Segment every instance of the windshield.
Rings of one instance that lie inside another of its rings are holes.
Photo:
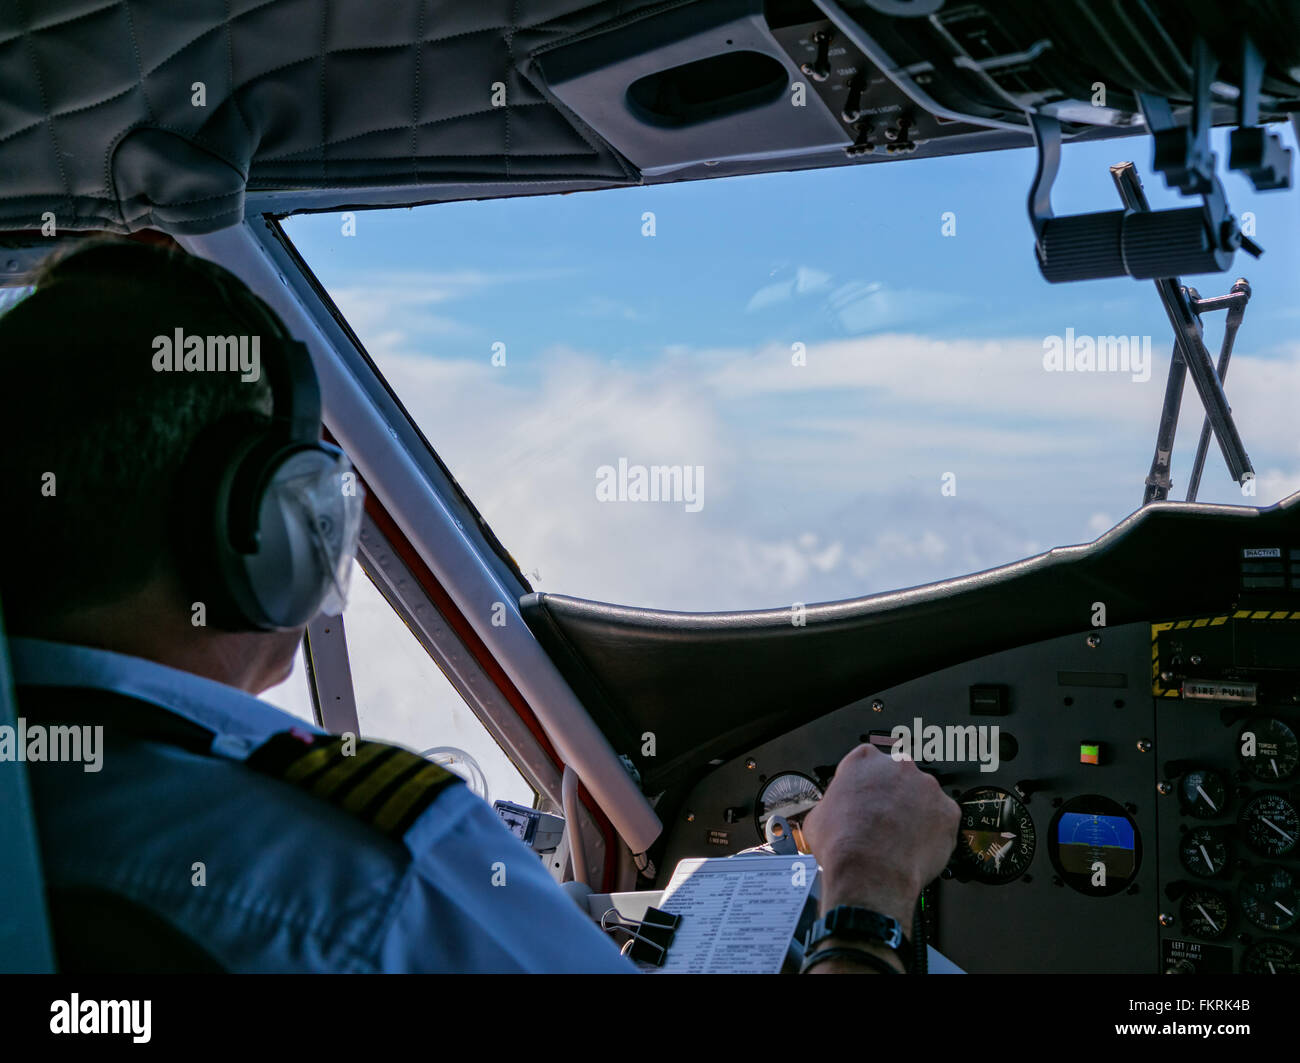
[[[537,589],[632,605],[685,610],[751,609],[847,598],[964,575],[1102,534],[1142,504],[1174,338],[1153,284],[1125,279],[1048,286],[1037,273],[1025,203],[1035,156],[1018,151],[582,193],[291,218],[285,228],[439,454]],[[1300,489],[1300,438],[1292,424],[1300,385],[1300,260],[1296,196],[1257,194],[1235,174],[1226,179],[1233,210],[1267,253],[1259,261],[1239,253],[1231,273],[1183,278],[1205,297],[1225,294],[1238,275],[1253,287],[1225,388],[1258,480],[1245,496],[1211,445],[1198,500],[1264,507]],[[1151,175],[1148,138],[1068,146],[1053,200],[1058,214],[1115,209],[1119,204],[1107,166],[1135,158],[1153,208],[1190,205]],[[1173,500],[1184,497],[1203,412],[1189,380],[1173,460]],[[1206,314],[1206,345],[1217,359],[1224,314]]]

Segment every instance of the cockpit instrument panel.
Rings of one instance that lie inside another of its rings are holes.
[[[670,867],[683,857],[737,852],[760,843],[765,819],[773,814],[802,816],[821,796],[841,755],[862,741],[903,750],[936,776],[962,810],[950,868],[926,896],[933,945],[969,972],[1297,973],[1300,965],[1300,611],[1241,609],[1234,612],[1086,631],[991,655],[876,692],[717,766],[697,782],[683,804],[691,815],[672,825],[663,863]]]

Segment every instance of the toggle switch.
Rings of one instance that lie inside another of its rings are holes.
[[[802,64],[800,68],[802,72],[816,82],[823,82],[829,77],[830,71],[829,49],[833,36],[831,32],[822,30],[813,35],[812,41],[817,47],[817,55],[811,63],[806,62]]]

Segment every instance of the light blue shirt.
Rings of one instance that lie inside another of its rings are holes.
[[[215,734],[210,757],[142,738],[114,741],[103,753],[102,771],[86,772],[81,764],[32,764],[30,773],[47,880],[60,887],[95,886],[116,891],[160,914],[213,955],[226,970],[245,972],[632,972],[636,969],[549,877],[535,854],[506,829],[492,809],[463,785],[447,786],[398,842],[318,797],[245,767],[241,761],[272,735],[294,728],[317,729],[236,688],[145,660],[86,647],[17,638],[10,643],[16,685],[94,688],[157,704]]]

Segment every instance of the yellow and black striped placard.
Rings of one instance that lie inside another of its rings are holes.
[[[1300,621],[1300,611],[1278,610],[1238,610],[1230,614],[1155,623],[1151,625],[1152,683],[1152,694],[1157,697],[1179,697],[1181,693],[1179,687],[1166,688],[1161,681],[1161,665],[1159,657],[1159,636],[1166,631],[1222,626],[1230,621]]]
[[[253,752],[245,763],[261,773],[289,782],[357,817],[394,839],[398,840],[447,785],[461,781],[456,775],[412,752],[399,747],[351,736],[317,735],[289,730],[275,735]]]

